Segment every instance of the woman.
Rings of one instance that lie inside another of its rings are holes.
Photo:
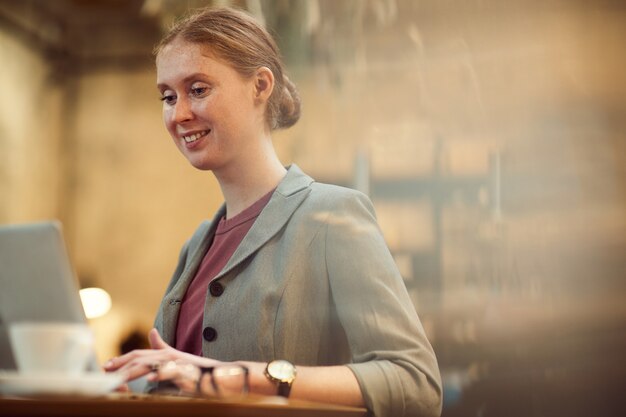
[[[236,362],[250,369],[250,392],[353,406],[365,406],[377,416],[439,415],[441,402],[441,384],[435,357],[418,319],[400,275],[378,229],[370,199],[353,190],[316,183],[295,165],[285,168],[276,156],[270,132],[293,125],[299,118],[300,102],[294,85],[287,78],[274,41],[262,27],[242,11],[226,8],[201,10],[175,25],[156,48],[158,87],[162,97],[164,122],[177,147],[195,168],[214,172],[226,201],[212,221],[203,223],[181,251],[179,262],[163,300],[150,336],[152,349],[132,352],[107,362],[106,370],[128,372],[130,380],[148,374],[151,380],[168,379],[174,374],[156,369],[154,365],[171,361],[205,367]]]

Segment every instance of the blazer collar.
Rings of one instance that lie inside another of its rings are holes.
[[[284,226],[294,212],[310,192],[310,185],[314,182],[312,178],[303,173],[297,165],[293,164],[288,169],[287,173],[243,240],[223,269],[214,279],[219,279],[232,270],[260,248]],[[173,343],[178,316],[181,304],[188,287],[196,273],[213,240],[217,225],[226,212],[225,203],[216,213],[212,222],[203,224],[202,229],[197,231],[198,235],[192,237],[191,242],[195,242],[197,237],[198,244],[194,248],[190,247],[185,267],[178,281],[166,296],[163,305],[164,310],[162,328],[162,335],[168,343]]]
[[[253,225],[228,262],[219,274],[213,279],[219,279],[229,272],[264,245],[270,239],[285,225],[295,211],[306,198],[310,192],[310,185],[315,181],[303,172],[296,164],[292,164],[281,182],[265,207],[255,221]]]
[[[278,186],[277,191],[281,194],[287,197],[309,187],[314,180],[303,172],[295,163],[287,167],[287,172],[285,176]]]

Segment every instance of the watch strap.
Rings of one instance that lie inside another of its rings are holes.
[[[292,384],[287,382],[280,382],[278,385],[278,395],[283,397],[288,398],[290,393]]]

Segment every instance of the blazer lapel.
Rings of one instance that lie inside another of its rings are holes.
[[[224,204],[218,211],[214,217],[209,227],[204,230],[198,238],[198,244],[194,246],[195,235],[191,238],[188,256],[184,269],[175,285],[165,297],[163,301],[163,318],[162,337],[166,342],[171,343],[174,341],[178,317],[181,305],[187,289],[194,277],[213,239],[220,218],[225,214],[226,209]]]
[[[261,247],[280,230],[304,199],[308,196],[313,179],[302,172],[294,163],[289,168],[285,177],[278,186],[276,191],[247,234],[227,264],[214,279],[219,279],[230,271]],[[172,289],[165,297],[163,301],[163,307],[162,338],[169,343],[173,343],[181,304],[188,287],[193,279],[213,239],[219,220],[227,212],[224,204],[215,215],[211,224],[199,238],[199,244],[196,249],[189,247],[188,259],[179,279]]]
[[[223,269],[214,279],[218,279],[222,277],[259,249],[280,230],[289,219],[293,213],[310,193],[310,185],[314,180],[302,172],[297,165],[293,164],[289,168],[285,177],[278,186],[267,205],[262,211],[237,249]]]

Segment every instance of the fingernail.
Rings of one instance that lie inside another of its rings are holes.
[[[105,368],[109,368],[113,366],[113,361],[111,360],[107,361],[103,366]]]

